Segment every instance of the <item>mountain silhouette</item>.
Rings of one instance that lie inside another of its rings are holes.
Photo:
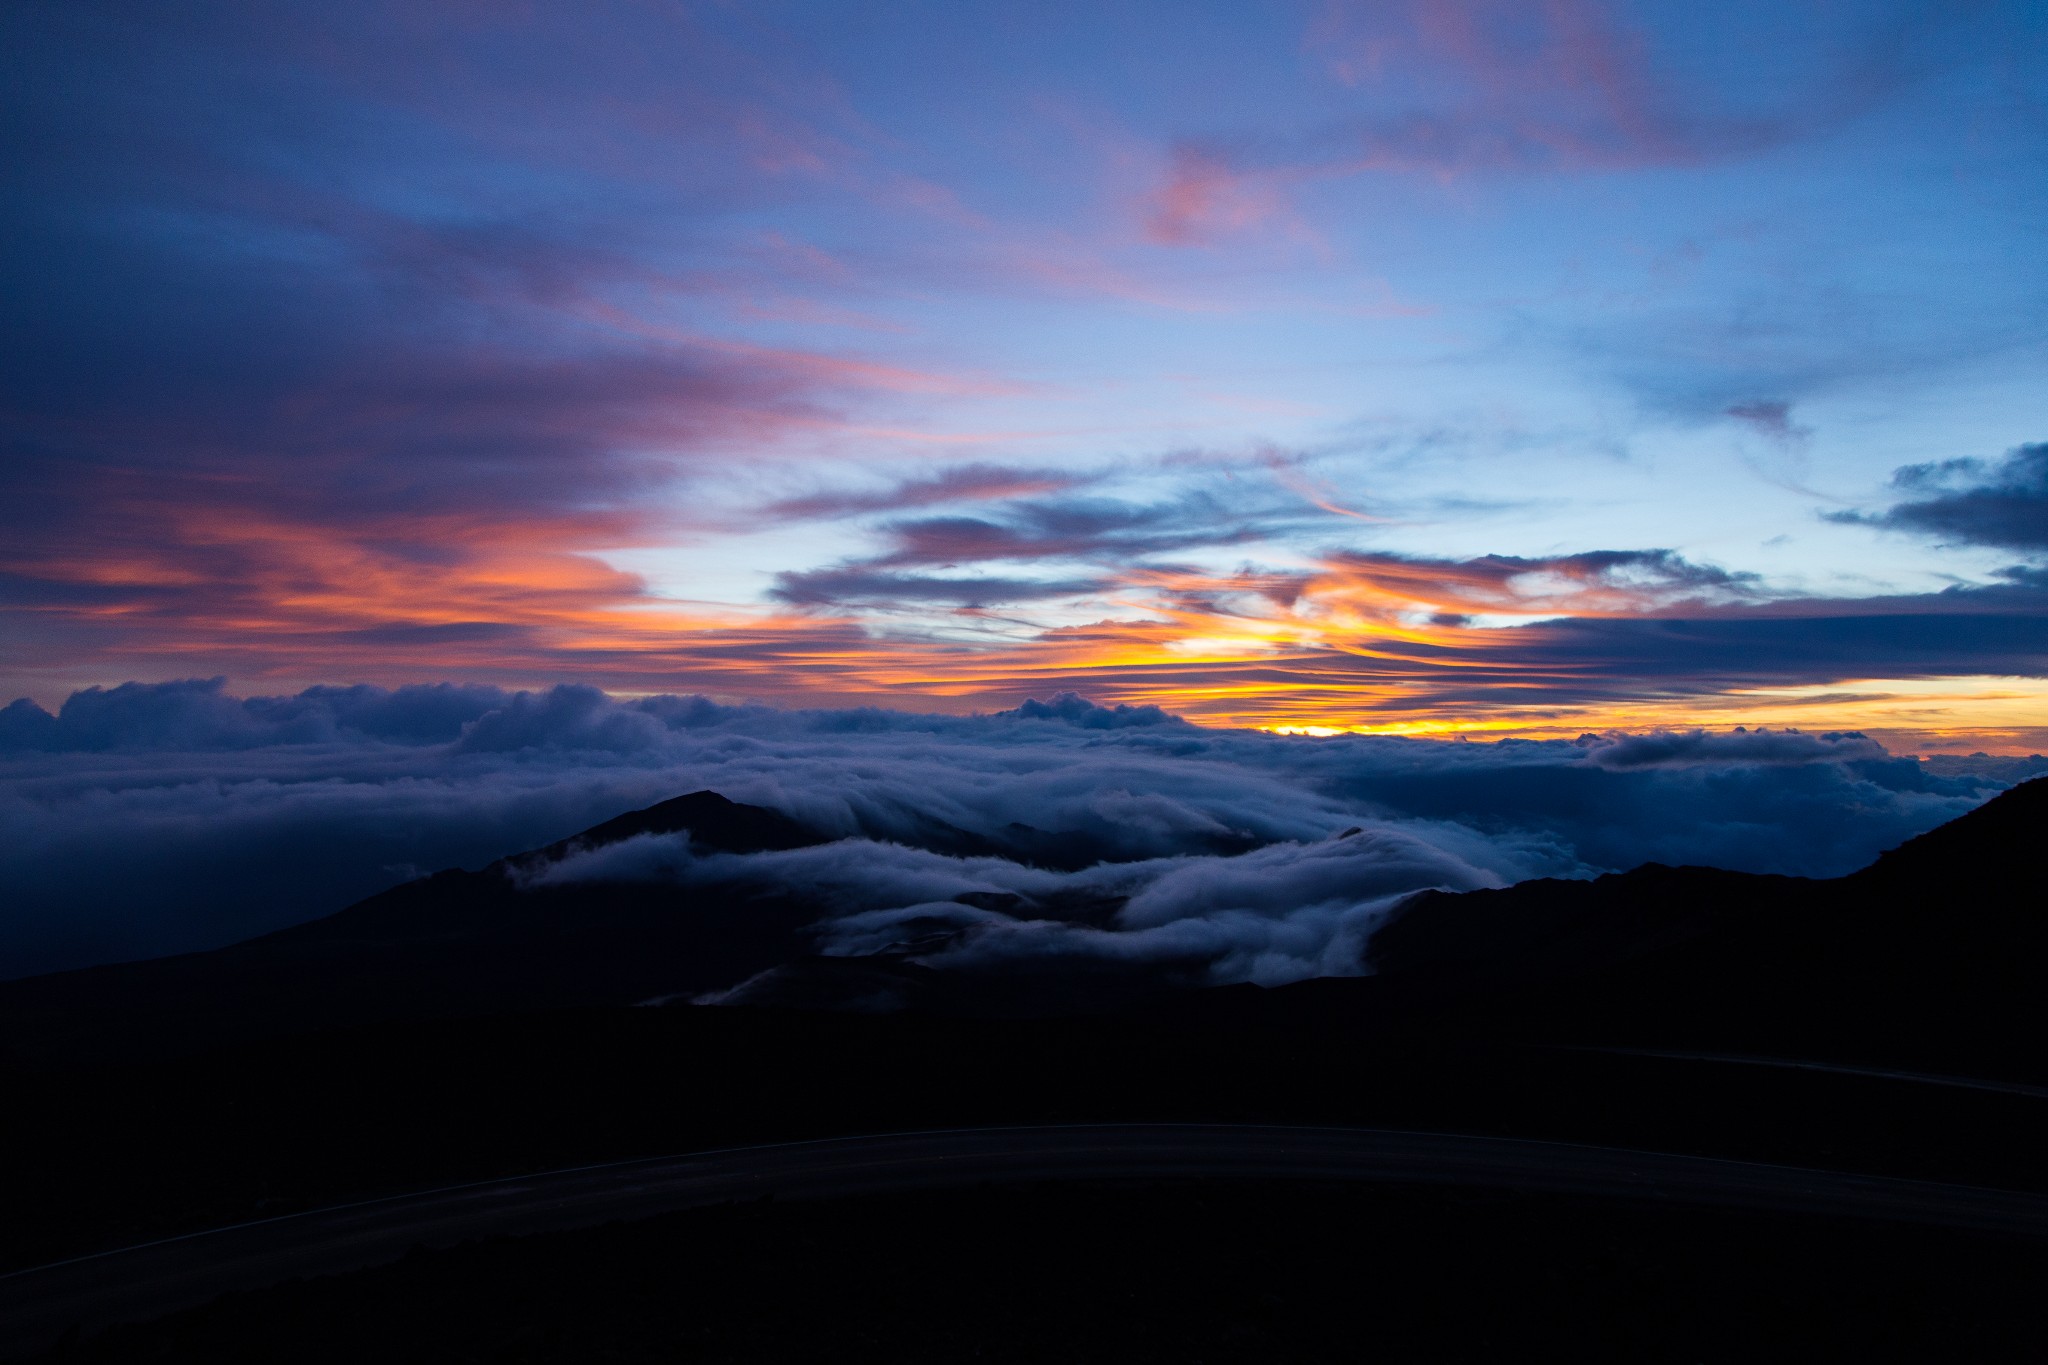
[[[820,844],[829,838],[775,811],[701,791],[616,817],[575,836],[474,870],[448,870],[392,888],[325,917],[212,951],[64,972],[0,985],[0,1044],[21,1059],[142,1055],[326,1027],[524,1010],[637,1003],[672,993],[712,990],[806,951],[798,930],[816,916],[815,907],[767,889],[700,891],[628,882],[530,883],[529,873],[564,856],[650,835],[687,834],[696,853],[751,853]]]
[[[1490,891],[1417,893],[1368,944],[1368,974],[1279,987],[1199,989],[1167,967],[1039,965],[937,970],[919,964],[917,937],[861,957],[816,957],[805,930],[822,912],[806,895],[762,881],[701,886],[619,881],[548,882],[537,874],[560,858],[641,837],[686,834],[694,852],[746,854],[821,845],[833,837],[780,813],[701,791],[622,815],[569,838],[472,871],[447,871],[394,888],[333,915],[211,952],[76,971],[0,985],[0,1039],[22,1061],[127,1056],[342,1025],[673,1001],[721,990],[732,1005],[1014,1016],[1162,1009],[1177,1017],[1258,1015],[1312,1026],[1516,1037],[1586,1045],[1813,1053],[2042,1079],[2043,1012],[2036,984],[2048,970],[2048,907],[2033,848],[2048,823],[2048,780],[2033,780],[1888,853],[1858,874],[1826,881],[1652,865],[1587,881],[1538,880]],[[1101,920],[1115,905],[1035,907],[1002,897],[1005,914]]]
[[[1821,881],[1651,866],[1585,883],[1542,881],[1455,896],[1423,892],[1371,944],[1377,983],[1417,993],[1443,992],[1442,1012],[1460,1008],[1487,1028],[1596,1042],[1627,1037],[1639,1044],[1870,1058],[1935,1069],[1962,1069],[2048,1080],[2048,1013],[2038,984],[2048,972],[2048,886],[2035,849],[2048,828],[2048,780],[2035,779],[1892,851],[1850,877]]]
[[[2048,912],[2033,851],[2048,815],[2048,782],[2035,781],[1834,881],[1652,866],[1587,881],[1533,881],[1496,891],[1412,895],[1367,945],[1371,975],[1199,990],[1161,970],[939,971],[918,961],[918,934],[864,957],[816,957],[807,929],[822,907],[774,886],[556,882],[539,874],[555,858],[683,832],[700,854],[777,852],[831,839],[787,816],[696,792],[475,871],[441,872],[296,928],[215,951],[0,984],[0,1036],[8,1045],[12,1181],[0,1181],[0,1269],[25,1266],[300,1209],[615,1160],[870,1133],[1064,1123],[1240,1123],[1485,1135],[2048,1193],[2038,1154],[2048,1142],[2048,1023],[2038,985],[2048,967]],[[1458,1195],[1439,1205],[1459,1258],[1486,1242],[1513,1204]],[[990,898],[985,909],[1099,921],[1111,908]],[[1752,1244],[1686,1225],[1710,1264],[1745,1265]],[[630,1007],[740,983],[733,1008]],[[1547,1214],[1541,1247],[1605,1205],[1580,1201]],[[895,1205],[880,1205],[866,1246],[891,1258]],[[1112,1242],[1124,1233],[1107,1213],[1058,1236]],[[1597,1237],[1581,1279],[1603,1283],[1616,1257]],[[1810,1260],[1818,1268],[1871,1235],[1855,1225]],[[1764,1245],[1807,1226],[1790,1216],[1756,1227]],[[1467,1305],[1484,1289],[1460,1284],[1446,1301]]]

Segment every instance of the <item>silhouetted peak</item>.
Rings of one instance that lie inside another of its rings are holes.
[[[1810,882],[1695,867],[1671,867],[1655,863],[1591,880],[1539,879],[1497,889],[1466,892],[1422,891],[1408,898],[1372,939],[1368,955],[1375,971],[1386,976],[1545,971],[1570,963],[1627,956],[1701,933],[1730,908]]]
[[[734,802],[713,790],[701,790],[619,816],[514,861],[559,859],[575,848],[597,848],[642,835],[688,832],[693,846],[702,850],[735,853],[754,853],[807,847],[830,841],[828,837],[773,809]]]
[[[2021,783],[1966,814],[1881,855],[1875,864],[1855,876],[1860,880],[1925,882],[1936,881],[1946,887],[2015,885],[2039,880],[2043,837],[2048,835],[2048,776]]]

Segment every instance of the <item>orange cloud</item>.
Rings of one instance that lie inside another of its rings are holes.
[[[594,556],[593,547],[645,542],[645,520],[603,510],[549,514],[437,512],[317,523],[254,506],[209,502],[187,506],[109,504],[108,518],[124,530],[102,546],[80,539],[13,567],[20,580],[43,584],[47,596],[25,609],[39,635],[43,692],[110,678],[224,672],[245,680],[398,682],[453,678],[520,684],[575,679],[633,691],[692,691],[789,703],[993,709],[1070,688],[1107,702],[1159,705],[1205,723],[1317,730],[1541,735],[1739,722],[1868,729],[1896,745],[2028,752],[2048,744],[2048,689],[1984,675],[2042,670],[2027,651],[2040,635],[1996,615],[1958,636],[1968,599],[1947,599],[1919,615],[1856,614],[1839,605],[1755,604],[1747,581],[1655,552],[1441,562],[1343,554],[1304,569],[1208,573],[1172,568],[1127,567],[1102,595],[1105,620],[1046,629],[971,611],[987,627],[955,638],[931,627],[885,628],[886,617],[672,601]],[[1016,476],[995,470],[984,481],[998,488]]]

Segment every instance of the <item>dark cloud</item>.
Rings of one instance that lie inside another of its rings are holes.
[[[1638,696],[1658,683],[1698,697],[1745,686],[1821,684],[1845,679],[1980,676],[2038,677],[2048,673],[2048,601],[2040,594],[2015,594],[2004,612],[1994,603],[1955,602],[1956,612],[1858,610],[1864,603],[1838,603],[1843,614],[1831,615],[1817,602],[1813,615],[1725,615],[1688,619],[1558,621],[1518,629],[1510,644],[1519,668],[1559,674],[1554,695],[1586,699]]]
[[[1990,777],[2000,781],[2016,784],[2048,773],[2048,757],[2038,753],[2030,755],[1989,755],[1978,751],[1970,754],[1934,754],[1922,756],[1921,762],[1927,771],[1945,776],[1962,774]]]
[[[879,566],[922,564],[948,565],[988,560],[1071,556],[1077,546],[1072,540],[1049,540],[1021,528],[975,517],[941,517],[894,523],[885,529],[897,548],[871,562]]]
[[[1832,513],[1831,519],[1932,536],[1951,543],[1980,545],[2030,554],[2048,553],[2048,443],[2018,446],[1996,462],[1967,458],[1901,467],[1893,475],[1892,486],[1908,498],[1880,514]]]
[[[1143,565],[1150,557],[1173,551],[1246,542],[1264,534],[1264,524],[1225,511],[1204,497],[1159,504],[1137,504],[1107,499],[1016,499],[991,515],[930,517],[892,521],[880,528],[893,547],[880,554],[822,569],[779,573],[772,597],[798,606],[948,602],[972,606],[1090,594],[1116,585],[1119,574]],[[1101,575],[1087,578],[1037,579],[1012,576],[936,577],[903,570],[958,567],[991,562],[1071,561],[1098,567]]]
[[[883,490],[827,492],[780,500],[763,509],[771,516],[798,520],[832,518],[904,510],[960,502],[992,502],[1067,491],[1092,481],[1098,476],[1068,471],[1023,468],[977,463],[952,466],[928,478],[905,480]]]
[[[445,683],[386,689],[368,686],[311,688],[294,696],[238,698],[227,695],[223,678],[150,684],[128,683],[111,689],[89,688],[73,693],[54,717],[25,698],[0,711],[0,755],[25,750],[80,752],[247,749],[344,741],[382,741],[400,744],[440,744],[456,741],[470,724],[527,700],[531,694],[510,695],[496,688]],[[591,689],[562,689],[571,698],[600,694]]]
[[[1027,720],[1058,720],[1087,729],[1110,729],[1147,728],[1161,726],[1186,726],[1187,722],[1155,705],[1134,706],[1128,705],[1100,706],[1072,691],[1057,693],[1047,701],[1028,699],[1014,710],[996,713],[996,718],[1013,718]]]
[[[11,913],[0,929],[0,974],[205,947],[313,917],[410,876],[541,846],[619,813],[700,788],[780,810],[838,842],[786,854],[693,856],[685,844],[650,837],[574,858],[537,876],[748,881],[809,897],[821,907],[820,946],[841,953],[931,933],[935,966],[999,954],[1176,962],[1206,979],[1275,981],[1356,968],[1356,947],[1397,896],[1424,886],[1468,887],[1634,866],[1648,860],[1823,875],[1845,872],[1980,801],[2004,783],[1962,764],[1937,773],[1859,736],[1752,731],[1470,743],[1355,736],[1310,739],[1192,727],[1153,707],[1101,707],[1069,693],[978,718],[863,709],[784,711],[668,695],[620,700],[583,686],[525,694],[462,686],[315,688],[294,696],[239,698],[209,681],[87,690],[52,715],[24,702],[0,710],[0,879]]]
[[[1012,577],[951,578],[893,573],[873,568],[848,567],[844,568],[779,572],[770,595],[778,600],[802,607],[843,606],[887,607],[907,603],[951,603],[968,608],[1015,602],[1070,597],[1100,591],[1107,583],[1098,579],[1035,579]]]
[[[1782,400],[1766,400],[1758,399],[1732,405],[1724,410],[1726,415],[1744,423],[1763,436],[1780,443],[1796,443],[1804,440],[1812,434],[1811,429],[1794,423],[1791,418],[1791,404]]]
[[[19,698],[0,710],[0,752],[11,753],[54,750],[62,747],[57,719],[27,698]]]
[[[254,619],[289,653],[310,633],[367,655],[404,648],[446,660],[490,642],[543,654],[552,641],[519,633],[537,622],[634,601],[644,585],[592,557],[664,526],[651,495],[693,478],[721,441],[760,447],[797,422],[814,431],[857,393],[949,391],[947,378],[711,337],[664,324],[677,298],[758,297],[794,267],[680,231],[760,192],[762,145],[829,149],[839,106],[782,77],[771,53],[738,62],[719,16],[611,5],[578,19],[372,2],[288,15],[231,1],[177,7],[10,7],[0,19],[15,73],[5,92],[9,171],[0,199],[7,325],[0,333],[0,600],[41,610],[7,614],[4,647],[122,677],[110,658],[183,651],[208,638],[222,667]]]
[[[498,753],[545,749],[634,753],[657,746],[668,732],[662,718],[640,707],[615,705],[605,693],[590,686],[562,685],[543,693],[520,692],[502,700],[500,705],[466,726],[454,747],[461,753]]]
[[[1882,745],[1856,733],[1810,733],[1737,727],[1730,733],[1710,733],[1701,730],[1607,737],[1587,736],[1581,739],[1592,762],[1605,768],[1625,769],[1710,762],[1760,764],[1804,764],[1828,761],[1869,761],[1887,758]]]
[[[1246,542],[1260,535],[1264,527],[1221,509],[1204,497],[1159,504],[1136,504],[1104,499],[1058,499],[1021,501],[1006,509],[1003,517],[944,517],[899,521],[883,527],[895,547],[870,561],[877,566],[944,565],[991,560],[1068,559],[1126,565],[1163,552]]]
[[[1374,553],[1337,553],[1328,557],[1332,568],[1387,590],[1410,592],[1420,599],[1510,609],[1520,605],[1556,604],[1563,607],[1624,608],[1640,614],[1700,603],[1750,600],[1760,595],[1758,576],[1695,563],[1668,549],[1592,551],[1536,558],[1490,555],[1459,561]]]

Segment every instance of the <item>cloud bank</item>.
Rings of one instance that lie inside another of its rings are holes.
[[[570,857],[538,877],[752,882],[802,894],[820,907],[819,950],[844,955],[925,940],[935,966],[999,954],[1057,963],[1135,959],[1180,965],[1199,979],[1276,981],[1357,968],[1359,946],[1394,899],[1423,887],[1467,888],[1623,869],[1648,861],[1825,876],[1859,868],[1884,849],[1967,810],[2021,775],[1952,761],[1937,771],[1860,735],[1738,730],[1475,743],[1348,735],[1317,738],[1198,728],[1153,707],[1103,707],[1069,694],[982,716],[922,715],[876,709],[782,710],[666,695],[622,700],[581,685],[517,693],[475,686],[313,688],[293,696],[236,698],[217,680],[86,689],[52,714],[24,700],[0,711],[0,975],[203,948],[316,917],[407,878],[547,844],[624,811],[701,788],[785,812],[835,842],[782,853],[692,855],[685,841],[648,837]]]

